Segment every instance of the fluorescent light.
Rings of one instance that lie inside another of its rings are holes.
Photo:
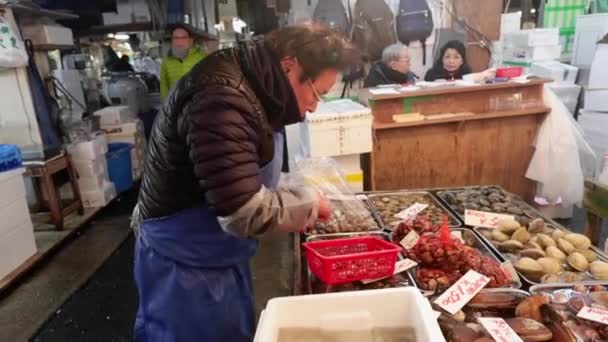
[[[115,34],[114,37],[115,39],[120,40],[127,40],[129,39],[129,35],[125,34]]]
[[[114,34],[112,33],[110,33],[106,35],[108,36],[106,37],[110,38],[114,38]]]

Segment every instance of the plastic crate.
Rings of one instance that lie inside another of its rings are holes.
[[[397,257],[401,248],[391,243],[375,237],[361,237],[310,242],[303,244],[310,269],[315,276],[327,284],[332,285],[366,279],[380,278],[392,275]]]

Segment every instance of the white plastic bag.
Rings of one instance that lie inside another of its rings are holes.
[[[533,156],[526,174],[527,178],[538,182],[537,195],[545,198],[554,204],[561,196],[563,207],[575,204],[580,206],[583,198],[584,188],[584,179],[595,177],[597,166],[597,157],[584,138],[578,125],[574,120],[568,110],[551,89],[545,85],[544,96],[546,105],[552,109],[539,131]]]
[[[8,21],[0,13],[0,68],[13,68],[26,66],[28,62],[28,56],[23,43],[13,31]]]

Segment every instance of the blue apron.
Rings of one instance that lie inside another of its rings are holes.
[[[134,330],[134,341],[160,341],[164,342],[201,341],[211,342],[216,341],[244,342],[253,340],[255,329],[255,317],[250,262],[257,249],[257,240],[253,238],[237,238],[225,232],[205,204],[201,203],[191,208],[183,210],[171,216],[146,220],[141,224],[136,242],[134,273],[139,295],[139,305]],[[279,181],[283,156],[283,134],[274,133],[274,159],[260,170],[264,185],[270,189],[275,189]]]

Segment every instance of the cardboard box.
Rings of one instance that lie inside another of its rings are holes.
[[[73,46],[74,44],[73,34],[71,29],[60,25],[55,25],[40,24],[36,25],[26,25],[21,28],[24,39],[31,39],[34,45],[50,45]]]
[[[608,112],[608,89],[589,89],[585,91],[585,95],[584,100],[585,100],[584,105],[585,110],[589,111]]]
[[[575,84],[578,73],[578,68],[573,66],[562,63],[555,61],[543,61],[541,62],[536,62],[532,63],[531,72],[532,73],[538,76],[554,80],[556,83]]]

